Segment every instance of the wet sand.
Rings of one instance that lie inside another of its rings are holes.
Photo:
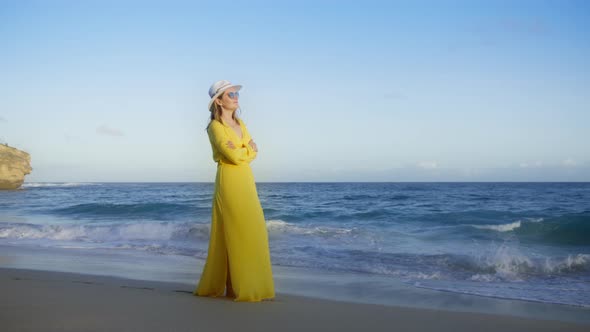
[[[587,331],[590,326],[561,321],[524,318],[504,315],[425,309],[386,305],[345,302],[279,293],[273,301],[252,302],[237,302],[225,297],[211,298],[194,296],[189,285],[177,283],[136,280],[113,277],[49,271],[5,268],[0,268],[0,330],[5,331],[242,331],[476,331]]]

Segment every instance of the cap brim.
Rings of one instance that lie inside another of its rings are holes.
[[[208,105],[208,110],[211,111],[211,107],[214,100],[219,97],[222,93],[231,88],[236,88],[236,92],[237,91],[241,90],[242,86],[243,85],[231,85],[217,92],[217,94],[212,97]]]

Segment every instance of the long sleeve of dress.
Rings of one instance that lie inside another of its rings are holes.
[[[257,151],[253,149],[249,142],[251,139],[251,137],[245,125],[242,127],[245,128],[245,134],[244,132],[245,137],[246,145],[245,143],[248,152],[247,155],[247,161],[250,162],[254,160],[257,156]]]
[[[235,148],[230,148],[227,144],[228,141],[234,141],[227,134],[223,125],[214,120],[208,128],[209,139],[211,143],[218,152],[230,162],[237,165],[248,163],[255,158],[256,152],[247,143],[246,147],[242,146],[241,143],[235,142],[234,143]]]

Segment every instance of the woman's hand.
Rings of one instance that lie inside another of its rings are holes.
[[[257,146],[255,142],[251,139],[248,143],[257,153],[258,151]],[[232,141],[227,141],[227,146],[231,149],[235,149],[236,147]]]
[[[256,143],[253,143],[255,142],[251,139],[248,143],[257,153],[258,151]]]

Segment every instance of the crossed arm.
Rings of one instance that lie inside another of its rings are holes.
[[[234,164],[239,165],[249,163],[257,157],[257,147],[255,150],[255,144],[251,138],[245,147],[236,147],[229,136],[226,133],[222,125],[214,122],[209,127],[208,132],[209,138],[211,142],[224,157]],[[250,138],[249,133],[245,132],[246,137]]]

